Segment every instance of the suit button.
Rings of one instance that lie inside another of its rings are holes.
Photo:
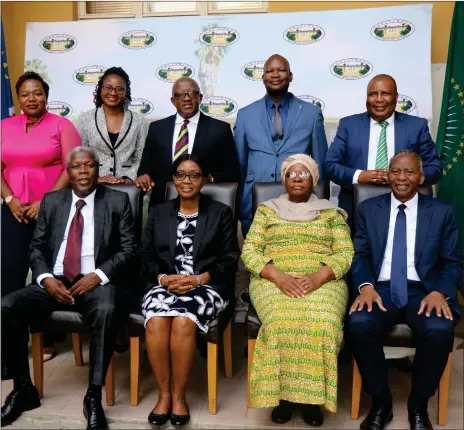
[[[109,168],[109,171],[112,172],[113,172],[113,168]]]
[[[271,176],[273,179],[275,175],[273,174],[271,174]]]
[[[111,154],[111,158],[114,158],[114,156],[115,155]]]

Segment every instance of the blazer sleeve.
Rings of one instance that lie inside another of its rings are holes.
[[[142,276],[151,283],[157,285],[158,283],[158,276],[160,273],[160,266],[157,254],[157,250],[154,244],[155,234],[156,218],[155,213],[156,211],[153,207],[150,211],[145,227],[144,235],[142,243],[141,255],[142,265]]]
[[[153,147],[155,144],[156,140],[155,123],[150,124],[143,149],[141,158],[137,173],[137,177],[142,175],[147,174],[152,177],[152,173],[150,167],[153,162]]]
[[[228,123],[224,123],[220,135],[216,161],[215,166],[213,168],[214,173],[213,176],[216,181],[223,182],[240,182],[240,167],[234,141],[234,139],[230,125]]]
[[[75,127],[77,130],[79,134],[81,139],[82,145],[88,147],[89,143],[88,130],[87,131],[88,124],[85,119],[81,116],[77,122],[76,121]]]
[[[144,149],[146,139],[147,135],[147,131],[148,125],[143,117],[142,122],[139,126],[139,130],[136,136],[135,148],[134,155],[131,167],[127,170],[126,175],[128,177],[134,182],[137,176],[137,174],[141,161]]]
[[[422,127],[419,134],[419,150],[423,163],[424,177],[425,175],[424,185],[432,185],[437,183],[440,181],[442,174],[442,164],[439,158],[436,146],[430,134],[427,120],[424,119]]]
[[[326,158],[328,148],[326,135],[325,133],[324,120],[322,112],[318,107],[317,115],[314,124],[312,132],[311,143],[311,149],[310,154],[311,156],[321,168],[320,169],[320,179],[325,179],[325,175],[324,170],[322,167],[324,162]]]
[[[243,118],[243,112],[240,110],[237,115],[236,122],[234,126],[234,136],[235,146],[239,162],[241,182],[244,182],[246,175],[247,166],[248,158],[248,153],[249,149],[246,137],[246,132],[244,123]]]

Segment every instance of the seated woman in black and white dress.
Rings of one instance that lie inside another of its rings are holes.
[[[229,207],[200,193],[208,174],[197,157],[187,154],[177,158],[173,165],[173,178],[179,197],[154,206],[151,210],[147,221],[142,248],[143,274],[151,285],[143,300],[142,311],[145,319],[147,351],[159,391],[157,404],[147,419],[151,424],[162,425],[171,419],[172,425],[181,425],[189,422],[189,412],[186,400],[186,383],[195,357],[197,332],[206,333],[212,320],[225,309],[234,296],[235,277],[239,255],[235,220]]]

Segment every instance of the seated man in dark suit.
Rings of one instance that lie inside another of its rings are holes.
[[[1,418],[2,426],[12,423],[22,412],[40,407],[39,395],[30,378],[28,354],[29,325],[39,324],[53,312],[60,309],[74,310],[80,313],[91,330],[89,374],[89,386],[84,401],[84,414],[88,421],[88,428],[106,428],[107,424],[101,402],[101,391],[113,352],[118,330],[123,320],[127,292],[125,278],[134,261],[136,246],[134,234],[134,222],[128,195],[97,184],[99,162],[94,152],[91,148],[77,147],[68,154],[67,167],[71,188],[47,193],[42,201],[38,221],[30,248],[30,262],[33,272],[33,283],[5,297],[2,302],[2,359],[14,381],[14,389],[6,399]]]
[[[389,388],[387,369],[382,343],[385,334],[397,323],[406,323],[413,331],[416,341],[416,350],[412,373],[412,387],[408,402],[408,412],[411,429],[432,429],[427,410],[428,399],[434,395],[453,346],[454,326],[459,320],[459,309],[457,301],[457,291],[462,279],[462,264],[458,242],[458,226],[451,206],[433,198],[418,193],[418,188],[425,180],[419,155],[402,150],[391,159],[388,174],[388,179],[393,192],[366,200],[358,206],[354,243],[355,251],[352,267],[355,300],[350,310],[347,331],[362,378],[365,392],[372,397],[372,407],[367,417],[361,424],[361,429],[381,430],[392,418],[392,396]]]

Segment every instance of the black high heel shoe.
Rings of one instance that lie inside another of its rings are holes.
[[[155,414],[152,410],[148,416],[148,420],[149,424],[153,425],[160,426],[164,425],[171,417],[171,411],[170,411],[166,414]]]
[[[187,413],[188,414],[184,415],[171,414],[171,419],[170,421],[173,426],[181,426],[187,424],[190,420],[189,409],[187,405]]]

